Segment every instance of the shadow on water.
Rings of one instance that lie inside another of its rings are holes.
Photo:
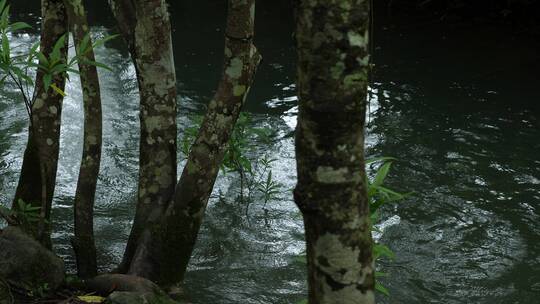
[[[393,295],[379,299],[382,303],[533,303],[540,294],[540,156],[539,75],[538,46],[497,26],[468,24],[415,26],[408,20],[376,16],[374,74],[367,142],[369,156],[393,156],[399,159],[389,179],[393,189],[417,192],[410,200],[384,209],[384,218],[389,219],[381,239],[398,254],[395,261],[381,263],[380,267],[390,275],[383,281]],[[268,204],[266,212],[259,198],[253,201],[246,215],[246,206],[237,200],[239,181],[236,175],[219,176],[186,281],[193,303],[295,303],[305,296],[305,267],[294,258],[303,251],[302,222],[289,190]],[[138,163],[138,134],[137,89],[134,69],[121,42],[117,41],[97,50],[97,57],[112,67],[113,72],[100,71],[104,108],[104,151],[96,205],[96,234],[104,271],[120,260],[133,215]],[[278,159],[272,167],[274,177],[290,189],[296,180],[292,132],[296,123],[297,100],[295,95],[293,21],[285,2],[261,1],[257,17],[257,45],[265,57],[245,109],[253,114],[253,125],[271,127],[279,135],[275,143],[254,146],[253,157],[271,156]],[[190,115],[202,112],[218,82],[222,57],[224,3],[184,1],[171,3],[179,93],[179,129],[190,126]],[[64,105],[60,162],[54,212],[55,230],[54,239],[56,251],[64,256],[72,270],[74,263],[68,241],[72,231],[72,204],[81,152],[82,114],[78,78],[72,77]],[[14,193],[26,138],[26,115],[13,87],[0,88],[0,202],[8,202]],[[99,36],[112,31],[113,22],[104,5],[92,1],[95,22],[94,35]],[[25,6],[38,7],[29,1],[15,5],[16,13],[37,24],[36,9],[31,16]],[[13,37],[14,43],[29,44],[37,39],[35,33]]]

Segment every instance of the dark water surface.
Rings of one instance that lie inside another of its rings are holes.
[[[381,297],[379,303],[537,303],[540,296],[540,89],[538,45],[497,26],[464,24],[448,26],[381,17],[376,19],[374,71],[367,143],[369,156],[393,156],[399,159],[387,181],[393,188],[403,191],[416,191],[416,196],[384,210],[381,240],[397,253],[396,261],[380,263],[381,270],[390,275],[382,281],[391,292],[390,298]],[[239,186],[238,176],[228,175],[218,179],[186,281],[188,292],[194,303],[295,303],[306,296],[305,267],[295,258],[304,250],[302,221],[288,190],[264,210],[261,198],[255,197],[249,207],[235,200]],[[96,51],[98,59],[112,67],[113,72],[101,71],[104,118],[104,151],[96,205],[96,234],[103,271],[112,267],[120,260],[129,231],[135,205],[138,155],[138,100],[134,69],[121,42],[116,41]],[[290,189],[295,185],[295,165],[292,132],[296,123],[297,100],[295,96],[293,22],[282,1],[261,1],[258,17],[257,44],[264,58],[245,109],[253,114],[253,125],[271,127],[278,136],[274,143],[265,145],[254,143],[253,158],[266,156],[277,158],[272,168],[274,177]],[[190,126],[190,115],[202,112],[218,82],[222,56],[224,4],[209,2],[172,5],[178,82],[179,128]],[[78,78],[73,76],[67,88],[68,96],[64,103],[60,160],[54,204],[55,250],[66,258],[70,267],[74,266],[69,241],[72,231],[72,204],[80,160],[82,132],[82,107]],[[27,120],[23,105],[13,87],[7,86],[0,90],[0,202],[6,204],[13,196],[26,142]],[[102,6],[95,18],[100,26],[92,30],[97,37],[110,32],[112,21]],[[34,33],[12,37],[15,44],[29,44],[38,38]],[[17,15],[35,21],[22,3]]]

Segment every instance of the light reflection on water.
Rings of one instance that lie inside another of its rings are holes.
[[[449,96],[425,93],[421,86],[397,84],[391,81],[377,81],[372,85],[366,142],[368,156],[394,156],[398,159],[389,178],[390,185],[400,191],[416,191],[415,195],[406,201],[385,209],[379,238],[397,253],[396,261],[382,263],[380,268],[390,276],[384,280],[393,297],[380,299],[384,303],[433,303],[463,303],[463,298],[472,303],[525,303],[533,301],[540,293],[540,220],[539,121],[537,114],[523,106],[507,110],[504,96],[468,87],[454,86]],[[304,250],[302,221],[289,191],[284,192],[280,200],[271,202],[265,211],[261,200],[255,200],[246,212],[246,206],[232,199],[237,195],[239,184],[237,177],[219,175],[187,277],[187,287],[194,303],[294,303],[305,296],[305,266],[295,258]],[[114,48],[108,47],[97,50],[97,58],[111,66],[113,72],[100,70],[100,78],[103,92],[104,144],[101,173],[97,191],[95,224],[101,263],[105,271],[119,262],[130,228],[136,191],[138,130],[137,91],[134,69],[128,58]],[[281,79],[286,62],[267,61],[260,77],[270,79],[276,84],[268,86],[263,93],[256,91],[246,107],[254,114],[254,126],[271,126],[278,135],[278,140],[267,146],[255,146],[255,156],[267,154],[277,159],[272,168],[274,177],[291,190],[296,180],[292,131],[296,124],[297,102],[294,85]],[[82,113],[78,78],[72,75],[64,104],[58,184],[54,201],[55,249],[66,258],[70,268],[74,266],[69,241],[72,230],[72,203],[80,159],[82,134]],[[0,200],[7,203],[13,195],[26,139],[26,114],[20,102],[16,103],[16,91],[9,86],[2,89],[0,97]],[[209,93],[195,90],[180,82],[178,122],[181,131],[190,124],[189,115],[202,112]],[[27,35],[14,40],[22,44],[31,43],[36,37]],[[97,28],[94,35],[102,35],[105,29]]]

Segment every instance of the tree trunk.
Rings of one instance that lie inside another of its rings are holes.
[[[140,143],[138,199],[135,218],[132,228],[123,260],[119,268],[120,272],[125,272],[129,266],[148,217],[155,208],[164,209],[173,196],[177,177],[176,170],[176,79],[171,36],[171,28],[165,0],[115,0],[110,2],[114,13],[119,23],[119,27],[127,42],[136,68],[140,98],[140,124],[141,132]],[[134,13],[135,18],[129,15]]]
[[[43,72],[38,69],[35,85],[35,91],[32,108],[31,126],[29,130],[28,142],[25,150],[21,172],[13,204],[14,209],[18,208],[17,201],[21,198],[25,203],[41,207],[44,218],[42,222],[43,226],[35,229],[39,233],[35,237],[45,246],[50,247],[50,228],[49,221],[55,185],[59,151],[59,143],[61,119],[61,113],[63,97],[50,88],[44,88]],[[63,0],[42,0],[42,23],[40,49],[44,54],[49,55],[58,39],[67,32],[67,19]],[[64,89],[65,80],[63,76],[57,75],[52,82],[59,88]],[[67,58],[67,45],[68,39],[66,39],[65,46],[61,51],[62,58]]]
[[[297,30],[299,115],[296,133],[296,150],[298,181],[295,191],[295,200],[304,218],[308,266],[309,304],[349,303],[374,304],[374,262],[372,256],[371,226],[369,217],[364,155],[364,134],[369,56],[368,40],[370,8],[369,1],[353,0],[330,1],[326,0],[299,0],[297,15]]]
[[[225,57],[222,77],[216,93],[211,101],[195,142],[192,147],[185,167],[176,188],[174,199],[163,215],[156,215],[151,218],[140,242],[129,272],[136,275],[147,277],[166,287],[182,281],[193,250],[211,192],[224,156],[226,146],[249,90],[261,57],[253,44],[255,1],[229,0],[225,42]]]
[[[96,66],[79,61],[79,68],[81,84],[83,92],[84,118],[84,132],[83,151],[74,203],[75,235],[72,242],[76,258],[78,275],[84,279],[96,276],[97,272],[96,250],[94,238],[93,221],[93,211],[96,187],[100,166],[102,142],[102,113],[99,81]],[[86,35],[90,34],[84,6],[81,0],[65,0],[66,7],[77,53]],[[88,53],[77,55],[84,56],[85,60],[96,61],[92,47],[92,39],[88,36]]]

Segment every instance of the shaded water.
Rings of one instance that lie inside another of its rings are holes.
[[[416,27],[397,20],[381,22],[376,31],[375,67],[366,150],[370,156],[393,156],[398,158],[388,181],[394,189],[417,192],[411,199],[384,210],[385,225],[381,240],[397,253],[396,261],[380,263],[382,270],[390,275],[382,280],[391,292],[391,297],[379,299],[382,303],[534,303],[540,294],[540,125],[539,63],[534,46],[524,38],[514,38],[497,28],[462,25],[455,27],[426,26]],[[186,279],[187,288],[194,303],[294,303],[305,297],[305,267],[295,259],[303,250],[302,220],[288,191],[264,208],[257,196],[249,208],[234,199],[238,194],[239,180],[236,175],[219,176]],[[119,261],[130,227],[136,193],[138,128],[137,93],[134,68],[118,40],[97,51],[97,58],[112,67],[113,72],[101,71],[104,111],[104,153],[96,203],[96,230],[101,264],[105,271]],[[290,189],[295,183],[295,166],[292,134],[296,121],[297,102],[294,85],[294,55],[291,16],[283,14],[283,7],[263,3],[258,15],[257,45],[265,57],[246,107],[254,116],[254,126],[270,126],[278,136],[272,144],[254,146],[252,157],[270,156],[279,159],[273,165],[274,177]],[[221,3],[173,4],[175,56],[179,81],[179,126],[181,130],[190,124],[189,115],[202,112],[218,81],[221,62],[223,10]],[[82,110],[77,77],[72,77],[64,104],[60,160],[54,210],[55,248],[74,267],[69,241],[72,230],[72,204],[81,152]],[[0,203],[9,202],[15,189],[26,139],[26,115],[13,87],[5,86],[0,96]],[[34,34],[13,37],[15,43],[30,43],[38,38]],[[105,27],[95,27],[94,34],[98,37],[108,31]],[[200,14],[209,14],[212,18],[201,21]],[[108,27],[110,19],[98,21]],[[509,40],[501,41],[501,34]]]

